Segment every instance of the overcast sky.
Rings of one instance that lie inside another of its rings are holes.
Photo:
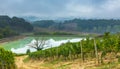
[[[120,19],[120,0],[0,0],[0,15],[18,16],[29,16],[46,17],[72,17],[89,18],[118,18]]]

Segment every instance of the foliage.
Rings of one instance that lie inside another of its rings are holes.
[[[11,30],[18,33],[29,32],[33,30],[33,26],[28,22],[21,18],[15,17],[11,18],[7,16],[0,16],[0,28],[3,29],[7,27],[11,28],[9,29]],[[0,32],[0,34],[1,34],[1,33]]]
[[[116,54],[120,52],[120,35],[111,35],[107,33],[105,33],[105,35],[101,38],[86,38],[86,40],[82,40],[81,42],[72,43],[68,42],[68,43],[60,45],[59,47],[55,47],[44,50],[39,51],[35,52],[29,54],[29,57],[33,59],[44,59],[48,60],[45,58],[51,58],[51,60],[54,59],[52,60],[57,59],[61,59],[66,60],[73,59],[81,57],[80,55],[81,53],[81,44],[82,46],[82,53],[83,53],[82,57],[83,61],[88,58],[90,57],[92,58],[96,58],[95,48],[94,44],[96,44],[96,46],[98,53],[101,53],[101,55],[98,55],[99,59],[98,58],[99,62],[103,63],[103,60],[107,54],[112,53]],[[94,41],[95,39],[95,43]],[[116,57],[115,55],[114,57]]]
[[[53,30],[57,30],[58,32],[58,30],[62,31],[60,30],[65,31],[73,31],[82,32],[97,33],[112,32],[113,33],[120,32],[120,20],[108,19],[75,19],[71,20],[66,20],[63,22],[58,22],[51,20],[46,20],[36,21],[31,24],[34,26],[35,26],[48,29],[51,30],[49,29]]]
[[[75,34],[64,32],[34,32],[34,35],[75,35]]]
[[[27,49],[26,54],[29,54],[30,53],[30,49]]]
[[[14,59],[14,54],[11,52],[3,50],[5,49],[0,48],[0,69],[16,69],[16,67]]]
[[[49,28],[49,26],[53,25],[55,22],[52,20],[42,20],[40,21],[36,21],[33,23],[33,27],[34,26],[45,28]]]
[[[51,35],[51,33],[47,32],[34,32],[34,35]]]
[[[73,35],[75,34],[64,32],[56,32],[52,33],[52,35]]]
[[[7,27],[0,29],[0,38],[3,38],[12,36],[19,35],[19,34],[11,29],[9,28],[11,27]]]

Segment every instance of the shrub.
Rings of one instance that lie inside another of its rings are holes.
[[[29,54],[30,53],[30,49],[27,49],[26,54]]]
[[[14,59],[14,54],[13,53],[9,51],[5,51],[4,49],[0,48],[0,69],[16,69],[16,67]]]

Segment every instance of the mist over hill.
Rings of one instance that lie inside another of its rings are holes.
[[[66,20],[71,20],[75,18],[73,17],[44,17],[32,16],[21,16],[21,18],[23,18],[27,21],[31,22],[43,20],[53,20],[57,22],[62,22]]]

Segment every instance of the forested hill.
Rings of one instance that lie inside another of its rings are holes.
[[[33,29],[32,25],[28,22],[27,22],[23,19],[22,18],[14,17],[11,18],[7,16],[0,16],[0,27],[1,29],[4,28],[8,27],[13,30],[17,32],[29,32],[33,30]]]
[[[82,32],[93,33],[97,33],[112,32],[113,33],[120,32],[120,20],[106,19],[87,19],[89,20],[85,19],[75,19],[71,20],[67,20],[63,22],[57,22],[52,20],[48,20],[36,21],[32,23],[33,25],[33,26],[37,27],[35,26],[49,29],[56,30],[71,31],[71,32],[73,31]]]
[[[33,26],[28,22],[27,22],[23,19],[22,18],[14,17],[11,18],[7,16],[0,16],[0,38],[11,36],[15,35],[19,33],[30,32],[33,30]]]

